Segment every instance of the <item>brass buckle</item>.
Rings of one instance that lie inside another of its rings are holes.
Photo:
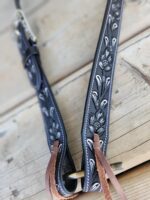
[[[35,35],[31,29],[31,28],[28,22],[24,13],[21,9],[17,9],[16,15],[17,19],[15,24],[17,25],[20,21],[23,26],[25,30],[26,36],[27,34],[28,39],[30,39],[34,42],[38,41],[37,40],[36,36]]]
[[[83,178],[85,173],[83,172],[85,171],[79,171],[72,173],[68,175],[68,178],[73,179],[78,179]]]

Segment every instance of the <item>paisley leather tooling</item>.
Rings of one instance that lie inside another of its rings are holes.
[[[122,200],[127,199],[124,193],[105,158],[107,148],[109,133],[109,120],[112,86],[113,78],[119,34],[123,4],[123,0],[108,0],[107,3],[104,17],[95,55],[88,89],[84,112],[83,121],[81,132],[82,144],[83,149],[82,168],[82,172],[77,172],[69,150],[66,133],[63,121],[54,97],[41,65],[40,57],[38,48],[36,38],[31,29],[20,6],[19,0],[15,0],[17,11],[17,20],[15,24],[18,45],[22,58],[24,66],[27,71],[30,80],[36,91],[41,109],[44,121],[48,144],[51,154],[50,160],[46,172],[46,186],[50,194],[51,198],[62,199],[68,199],[75,198],[79,193],[75,193],[77,186],[77,179],[74,177],[81,178],[82,190],[84,192],[104,192],[105,199],[111,199],[109,188],[105,173],[107,175]]]

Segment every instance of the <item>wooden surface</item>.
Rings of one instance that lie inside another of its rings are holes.
[[[150,136],[149,132],[150,126],[150,30],[150,0],[136,1],[130,0],[126,0],[124,8],[123,21],[114,80],[111,111],[110,130],[110,137],[107,156],[115,173],[118,174],[122,173],[119,178],[126,192],[129,199],[136,200],[146,200],[150,199],[150,195],[149,188],[150,184],[149,163],[144,164],[134,169],[130,169],[150,160]],[[50,0],[45,0],[31,1],[27,0],[24,6],[34,31],[38,35],[42,61],[44,70],[50,82],[64,120],[67,132],[70,149],[77,168],[80,169],[82,153],[80,133],[85,99],[91,67],[104,10],[106,0],[96,0],[92,2],[88,0],[78,1],[80,0]],[[2,56],[1,56],[0,78],[1,82],[0,87],[1,94],[0,103],[0,199],[5,200],[19,200],[28,199],[44,200],[48,199],[45,191],[44,178],[45,169],[50,155],[48,150],[42,118],[35,94],[34,90],[30,85],[25,71],[22,66],[20,57],[17,48],[11,25],[14,14],[14,7],[11,1],[5,0],[0,3],[0,39]],[[99,194],[86,194],[76,199],[101,199]],[[113,194],[114,199],[118,199],[114,192]]]

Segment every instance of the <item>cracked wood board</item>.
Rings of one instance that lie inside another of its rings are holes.
[[[28,18],[33,29],[39,39],[39,43],[42,61],[44,70],[51,84],[53,84],[63,79],[88,63],[92,61],[94,54],[105,7],[106,1],[104,0],[96,0],[92,2],[89,0],[80,1],[80,0],[73,1],[61,0],[50,1],[46,0],[39,0],[37,4],[33,1],[30,8],[30,2],[28,0],[24,9],[30,14]],[[1,96],[0,101],[1,108],[0,109],[0,115],[3,115],[34,96],[34,91],[30,85],[25,71],[22,66],[21,59],[17,49],[17,45],[14,37],[13,36],[13,30],[9,29],[2,34],[0,39],[3,55],[1,59],[0,79],[3,84],[0,85]],[[150,0],[144,1],[137,1],[125,0],[125,3],[123,15],[123,20],[121,32],[120,43],[123,43],[150,25]],[[10,18],[13,14],[13,6],[9,5],[9,0],[0,3],[0,7],[2,18]],[[0,23],[4,23],[4,19],[3,21]]]
[[[141,75],[141,73],[148,77],[149,75],[148,67],[140,67],[142,66],[146,66],[150,63],[148,54],[150,45],[148,45],[150,41],[149,30],[148,30],[142,34],[142,38],[138,36],[126,44],[121,46],[117,61],[113,91],[113,95],[111,111],[110,130],[110,141],[109,141],[107,157],[109,160],[115,173],[118,174],[136,166],[150,159],[150,137],[149,133],[150,125],[150,101],[150,87],[148,83]],[[0,134],[1,138],[0,143],[0,185],[2,185],[0,192],[0,198],[4,200],[11,199],[31,199],[46,198],[44,179],[44,174],[50,155],[48,150],[44,128],[40,111],[36,98],[32,98],[7,116],[1,125],[0,130]],[[78,170],[80,169],[81,157],[82,155],[80,133],[85,97],[90,73],[91,63],[75,73],[58,83],[53,88],[53,90],[59,105],[65,124],[68,135],[69,145]],[[138,55],[139,49],[141,49],[142,54]],[[131,68],[136,67],[136,71]]]

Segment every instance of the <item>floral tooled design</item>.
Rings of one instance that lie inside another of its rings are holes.
[[[120,19],[119,15],[120,17],[120,11],[119,11],[121,7],[120,2],[118,0],[114,0],[112,6],[112,10],[113,14],[115,17],[115,19],[119,20]]]
[[[105,119],[104,112],[98,111],[100,112],[96,112],[98,113],[92,115],[90,118],[90,123],[89,128],[91,133],[97,133],[102,134],[104,132],[104,128],[103,126],[105,122]]]
[[[111,68],[112,56],[111,56],[109,51],[106,49],[105,53],[101,56],[101,61],[100,59],[99,65],[101,69],[106,71],[106,72],[111,70]]]
[[[39,98],[41,102],[42,107],[42,111],[46,120],[49,122],[48,125],[48,131],[49,137],[51,141],[52,144],[56,139],[60,139],[61,136],[60,127],[56,119],[55,114],[56,110],[55,112],[55,107],[51,106],[50,105],[50,109],[48,103],[47,103],[49,100],[49,94],[48,87],[43,87],[43,88],[40,94],[39,93]]]
[[[54,120],[54,109],[55,111],[54,107],[50,107],[50,112],[49,110],[51,121],[49,129],[50,137],[52,141],[53,141],[60,138],[61,135],[60,130],[59,124]]]
[[[111,70],[112,68],[113,54],[112,56],[113,49],[115,45],[117,40],[115,39],[117,38],[112,38],[110,41],[109,39],[106,35],[105,37],[105,45],[106,47],[103,54],[102,55],[100,60],[99,65],[101,69],[107,72]]]
[[[95,161],[93,145],[93,136],[95,132],[99,135],[100,139],[99,141],[100,147],[105,154],[108,140],[108,129],[107,127],[109,119],[110,98],[111,92],[111,86],[113,75],[115,59],[117,47],[117,40],[119,31],[121,10],[122,4],[122,0],[113,0],[108,2],[108,9],[106,13],[103,25],[102,30],[97,49],[96,54],[95,60],[92,72],[92,80],[90,84],[89,96],[88,103],[87,116],[88,122],[86,121],[85,128],[88,123],[88,130],[86,134],[86,139],[87,153],[86,151],[87,159],[87,171],[91,172],[92,176],[90,173],[87,173],[87,184],[85,184],[85,191],[100,191],[101,187],[97,174],[96,168],[94,164],[93,159]]]
[[[108,20],[106,29],[104,35],[101,51],[99,57],[99,61],[98,65],[101,71],[100,73],[95,76],[95,80],[97,87],[97,89],[92,90],[92,99],[94,103],[95,108],[95,112],[91,113],[90,112],[89,123],[89,130],[91,134],[95,133],[95,132],[101,135],[105,132],[106,120],[107,111],[106,110],[108,107],[108,96],[106,95],[110,87],[111,78],[111,74],[113,66],[114,60],[114,52],[116,47],[117,41],[117,31],[119,24],[118,20],[120,20],[120,16],[121,10],[120,11],[121,6],[121,2],[118,0],[113,0],[112,3],[111,7],[111,11],[108,16]]]
[[[110,82],[110,77],[103,76],[102,78],[98,75],[96,75],[96,80],[97,90],[92,92],[92,97],[96,110],[96,112],[90,114],[89,125],[89,129],[91,134],[96,133],[103,134],[104,130],[105,130],[104,127],[106,119],[105,114],[105,108],[107,107],[108,101],[104,97],[106,93],[109,88]]]
[[[53,122],[50,127],[49,130],[51,140],[54,140],[59,139],[61,134],[59,130],[59,124],[54,122]]]

